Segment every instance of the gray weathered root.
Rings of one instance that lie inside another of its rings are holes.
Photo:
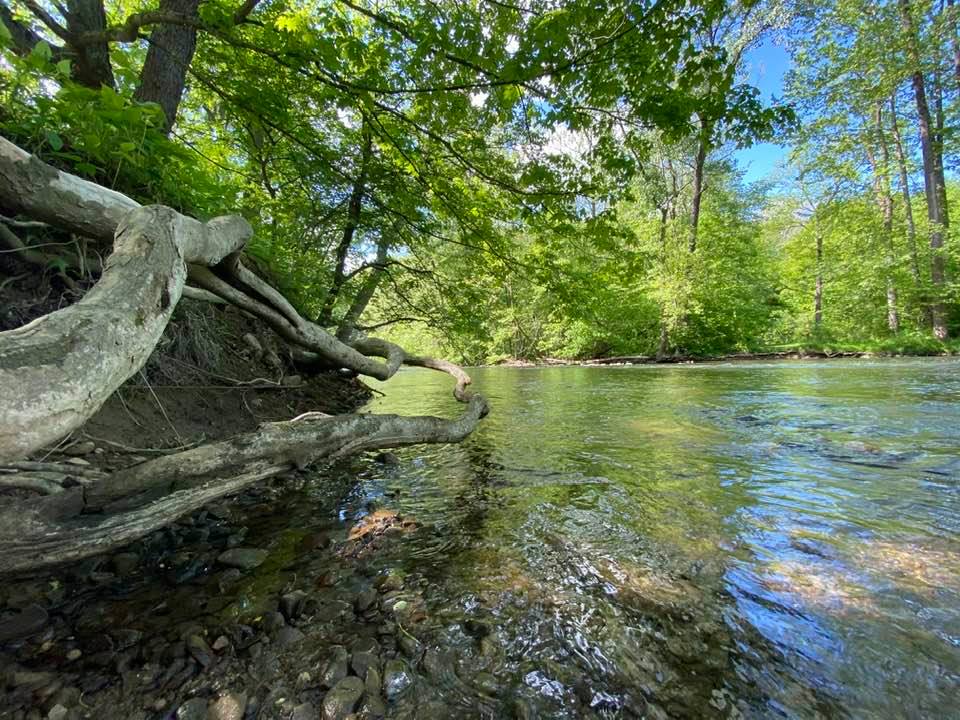
[[[466,391],[471,379],[460,367],[442,360],[411,356],[394,344],[363,336],[344,342],[302,317],[283,295],[244,266],[239,255],[252,232],[242,217],[222,217],[203,224],[163,206],[143,207],[125,196],[50,167],[0,137],[0,203],[41,221],[96,239],[113,239],[114,246],[100,279],[81,301],[0,336],[0,486],[38,496],[8,504],[0,513],[0,574],[71,561],[123,545],[213,500],[288,469],[362,450],[415,444],[457,442],[468,435],[488,410],[485,399]],[[180,297],[185,293],[233,305],[263,320],[305,356],[382,380],[389,379],[404,363],[449,373],[455,380],[454,397],[468,407],[458,419],[362,415],[329,417],[311,413],[288,422],[265,424],[254,433],[160,457],[104,478],[88,475],[65,485],[56,470],[20,461],[83,425],[124,381],[143,367],[163,332]]]

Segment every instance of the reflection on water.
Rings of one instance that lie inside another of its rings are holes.
[[[485,618],[495,642],[479,649],[501,688],[489,699],[463,678],[482,678],[483,671],[437,673],[450,704],[541,717],[578,717],[588,708],[598,717],[931,717],[960,716],[960,363],[950,360],[897,360],[617,368],[483,369],[474,372],[475,386],[489,396],[494,410],[476,434],[460,446],[400,450],[400,465],[366,471],[361,484],[364,497],[411,516],[430,529],[403,540],[400,561],[428,578],[433,641],[448,648],[468,642],[459,623],[465,616]],[[380,387],[388,395],[370,404],[373,412],[454,414],[448,377],[423,371],[405,371]],[[508,686],[514,705],[504,705],[503,688]]]

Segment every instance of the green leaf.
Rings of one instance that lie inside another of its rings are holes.
[[[63,147],[64,144],[62,138],[55,132],[51,131],[47,131],[45,135],[47,142],[54,151],[60,151]]]
[[[52,57],[52,51],[50,45],[45,41],[39,41],[32,49],[30,54],[31,58],[35,58],[49,63]]]

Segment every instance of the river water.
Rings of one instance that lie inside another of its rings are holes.
[[[450,708],[465,712],[553,717],[833,717],[881,718],[960,717],[960,364],[954,360],[845,360],[598,368],[486,368],[473,371],[474,386],[489,398],[493,411],[474,435],[459,446],[416,447],[398,451],[399,465],[363,469],[352,499],[414,516],[427,530],[405,536],[390,560],[428,578],[426,642],[449,649],[432,681]],[[455,415],[447,376],[409,370],[376,387],[388,394],[370,403],[370,412]]]

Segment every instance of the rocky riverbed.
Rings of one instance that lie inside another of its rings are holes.
[[[284,514],[284,507],[304,498],[290,492],[288,483],[247,493],[236,502],[209,507],[110,556],[94,558],[55,574],[11,583],[3,588],[3,612],[0,616],[0,717],[21,719],[154,718],[237,720],[244,718],[378,718],[390,713],[399,717],[442,715],[421,675],[445,672],[444,661],[418,638],[418,627],[427,616],[423,577],[371,561],[407,534],[421,531],[416,522],[385,509],[361,508],[357,522],[319,522],[320,528],[294,529],[279,534],[263,532],[263,520]],[[258,527],[266,548],[253,543]]]

